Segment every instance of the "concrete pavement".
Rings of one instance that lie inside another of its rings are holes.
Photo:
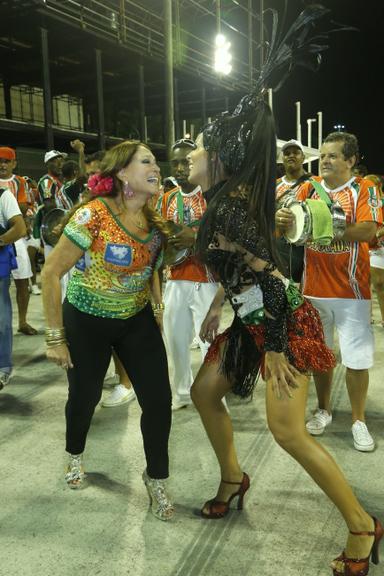
[[[230,396],[228,402],[234,425],[236,442],[243,467],[251,477],[251,487],[245,499],[245,509],[241,514],[234,509],[225,520],[205,521],[198,516],[198,509],[205,500],[215,495],[220,474],[197,413],[192,406],[174,413],[170,444],[171,470],[169,489],[174,498],[177,514],[171,523],[160,522],[151,515],[141,473],[145,466],[139,424],[140,410],[136,402],[113,409],[97,408],[89,436],[86,453],[87,487],[80,491],[70,491],[64,483],[64,406],[66,398],[66,381],[63,371],[45,360],[41,296],[31,296],[28,321],[40,331],[33,337],[17,334],[15,321],[14,352],[14,374],[8,387],[0,393],[1,492],[0,525],[0,576],[95,576],[330,576],[329,562],[343,549],[347,532],[338,512],[299,466],[276,445],[266,427],[264,401],[264,384],[260,382],[251,402],[245,403]],[[367,509],[384,520],[384,438],[383,349],[384,329],[376,322],[376,365],[372,371],[367,411],[368,426],[377,443],[376,451],[368,454],[354,451],[350,429],[350,409],[344,382],[344,369],[338,366],[333,391],[334,421],[320,440],[337,459]],[[372,576],[384,575],[384,564],[370,568]],[[315,406],[314,388],[312,384],[308,409]],[[196,370],[201,353],[192,350]],[[378,320],[378,310],[375,303],[374,314]]]

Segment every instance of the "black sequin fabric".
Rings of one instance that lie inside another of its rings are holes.
[[[248,220],[247,209],[247,202],[245,198],[229,196],[223,200],[217,211],[213,233],[217,232],[223,234],[228,241],[236,243],[267,264],[262,272],[256,272],[245,263],[244,258],[241,254],[215,249],[208,249],[206,258],[209,265],[218,275],[229,300],[235,295],[240,293],[254,284],[259,285],[263,293],[264,308],[268,315],[265,319],[265,351],[269,350],[278,352],[287,351],[286,314],[288,304],[285,285],[282,280],[271,274],[276,268],[263,239],[259,234],[255,223]],[[233,306],[235,313],[237,306]]]
[[[335,360],[331,351],[325,346],[321,321],[316,311],[309,302],[302,300],[299,294],[297,305],[293,310],[294,297],[289,305],[287,294],[287,282],[271,274],[276,268],[264,240],[259,233],[255,222],[249,221],[246,198],[235,196],[226,196],[220,203],[207,235],[213,240],[204,255],[207,264],[220,280],[235,313],[234,321],[230,327],[213,342],[206,357],[206,362],[216,361],[221,346],[221,371],[231,381],[233,392],[243,397],[251,394],[263,363],[264,353],[268,351],[284,352],[290,362],[303,372],[314,370],[325,370],[335,365]],[[263,295],[264,319],[256,324],[245,324],[236,314],[240,305],[232,303],[232,298],[253,286],[259,286]],[[254,271],[245,261],[242,253],[218,249],[215,236],[219,232],[230,242],[237,244],[266,264],[261,272]]]

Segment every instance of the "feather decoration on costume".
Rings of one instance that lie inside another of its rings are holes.
[[[278,33],[278,15],[275,9],[266,9],[265,14],[271,13],[272,19],[272,25],[271,38],[265,62],[262,67],[253,92],[257,94],[268,88],[273,88],[276,92],[296,66],[302,66],[316,72],[321,63],[322,57],[321,53],[329,48],[328,41],[329,35],[334,32],[345,31],[356,31],[356,28],[336,23],[329,19],[331,10],[319,4],[313,4],[308,6],[301,12],[284,36]],[[278,73],[283,74],[278,78]],[[319,29],[323,25],[323,30]]]
[[[279,27],[277,10],[266,9],[270,29],[266,59],[251,91],[242,98],[233,113],[225,112],[203,129],[203,145],[213,160],[221,160],[220,172],[216,172],[218,163],[213,163],[212,188],[205,194],[209,200],[208,207],[200,224],[196,247],[197,254],[215,272],[222,283],[229,299],[237,287],[240,268],[234,265],[233,254],[219,251],[214,259],[209,249],[213,236],[217,231],[259,258],[258,240],[262,239],[269,257],[260,257],[272,265],[276,257],[274,228],[276,173],[276,136],[273,114],[264,97],[268,87],[277,90],[297,66],[303,66],[316,71],[321,63],[321,55],[328,47],[329,33],[356,29],[334,23],[330,19],[330,10],[318,4],[313,4],[304,9],[285,33]],[[224,333],[219,335],[210,348],[206,361],[221,353],[220,371],[231,381],[234,393],[244,396],[251,394],[261,362],[265,343],[263,334],[269,330],[269,340],[271,335],[271,329],[267,324],[247,326],[236,316],[236,308],[233,325]],[[297,360],[305,356],[303,351],[317,350],[311,340],[300,335],[295,341],[293,334],[287,340],[294,342],[294,350],[283,350],[292,363],[291,351]],[[291,316],[287,306],[280,336],[283,338]],[[236,195],[245,198],[246,206],[241,213],[234,199]],[[300,316],[300,330],[307,325],[313,327],[313,318],[306,322]],[[305,370],[305,362],[296,362],[297,366]],[[221,182],[215,184],[216,176],[225,177]],[[256,273],[251,271],[255,275],[254,283],[260,283]],[[245,287],[241,279],[239,290]],[[284,302],[280,292],[276,295]]]
[[[247,147],[254,123],[254,115],[259,105],[262,105],[265,92],[271,87],[276,92],[296,67],[301,66],[316,71],[321,63],[322,53],[329,48],[328,41],[329,35],[334,32],[357,30],[354,28],[336,23],[329,19],[331,10],[319,4],[313,4],[306,7],[299,15],[285,34],[280,30],[277,10],[268,8],[265,12],[271,22],[266,59],[261,69],[252,91],[244,96],[236,107],[233,113],[225,112],[216,119],[204,129],[204,147],[210,151],[220,151],[219,156],[224,165],[231,174],[240,171],[246,156]]]

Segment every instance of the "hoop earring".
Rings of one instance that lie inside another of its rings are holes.
[[[124,181],[123,184],[123,193],[126,199],[127,198],[132,198],[134,195],[134,191],[130,188],[129,183],[128,181]]]

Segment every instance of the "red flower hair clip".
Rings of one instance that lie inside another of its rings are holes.
[[[105,196],[109,195],[112,191],[114,186],[113,178],[111,176],[103,177],[99,174],[93,174],[88,180],[87,186],[91,190],[92,196]]]

